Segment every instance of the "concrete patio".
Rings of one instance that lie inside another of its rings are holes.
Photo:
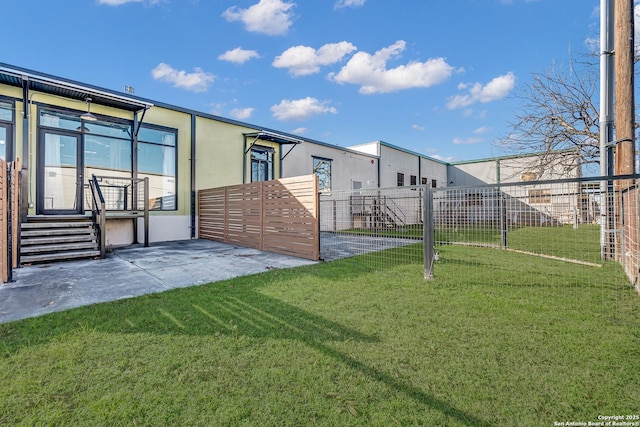
[[[140,245],[117,248],[104,259],[92,260],[82,260],[26,266],[13,271],[13,282],[0,285],[0,323],[12,321],[81,306],[111,301],[179,288],[209,283],[244,275],[254,274],[274,269],[295,267],[315,263],[305,259],[233,246],[212,241],[195,239],[191,240],[155,243],[146,248]]]

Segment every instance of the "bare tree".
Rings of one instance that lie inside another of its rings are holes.
[[[532,82],[521,89],[516,98],[524,101],[516,113],[514,121],[510,123],[510,134],[499,143],[502,148],[514,154],[539,153],[535,158],[536,164],[528,167],[543,170],[558,166],[574,170],[577,161],[588,166],[598,164],[599,160],[599,113],[597,105],[593,102],[598,93],[599,70],[597,64],[587,61],[578,63],[572,60],[568,67],[554,66],[548,73],[532,73]]]

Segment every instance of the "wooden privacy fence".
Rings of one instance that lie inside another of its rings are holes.
[[[621,247],[619,251],[620,255],[619,260],[632,283],[640,290],[640,285],[639,281],[640,277],[640,243],[639,239],[640,235],[639,221],[640,217],[639,206],[639,193],[640,189],[636,183],[620,191],[620,210],[621,224],[617,227],[621,228],[622,234],[621,241],[618,243]]]
[[[0,271],[0,277],[1,283],[5,283],[11,279],[13,268],[17,267],[18,245],[19,236],[18,232],[19,220],[19,214],[18,210],[19,202],[19,179],[21,168],[21,163],[19,160],[12,162],[6,162],[0,158]]]
[[[319,260],[319,245],[318,184],[316,175],[303,176],[202,190],[198,190],[198,233],[200,238],[277,253],[296,256],[313,260]]]

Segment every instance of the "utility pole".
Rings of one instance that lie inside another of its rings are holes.
[[[616,107],[616,141],[618,141],[615,152],[615,175],[633,174],[635,170],[634,93],[634,33],[633,10],[633,0],[616,0],[615,5],[615,70],[616,78],[615,85]]]
[[[616,0],[615,7],[615,27],[616,125],[615,171],[616,175],[634,174],[635,170],[634,78],[634,29],[633,0]],[[616,203],[617,208],[615,213],[617,234],[616,239],[616,257],[628,274],[630,266],[632,270],[637,268],[633,261],[638,252],[637,209],[637,192],[630,189],[635,180],[618,180],[615,185]],[[635,272],[637,278],[637,270]]]

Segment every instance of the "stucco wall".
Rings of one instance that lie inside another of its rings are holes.
[[[353,182],[361,182],[361,188],[377,188],[377,157],[352,151],[338,146],[333,147],[309,142],[304,142],[295,147],[283,161],[283,177],[290,177],[313,174],[313,156],[331,160],[331,191],[349,190],[353,188]]]

